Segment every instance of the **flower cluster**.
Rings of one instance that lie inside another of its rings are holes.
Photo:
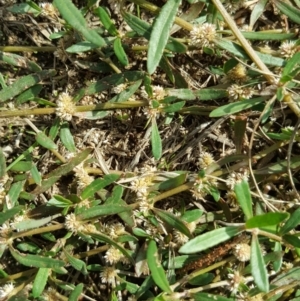
[[[286,41],[288,42],[283,42],[279,48],[280,50],[281,55],[282,55],[287,58],[291,58],[297,51],[297,48],[294,41]]]
[[[242,170],[242,171],[238,173],[236,172],[231,173],[227,179],[226,181],[226,185],[232,190],[234,190],[235,185],[239,183],[240,182],[244,181],[248,181],[248,171],[246,170]]]
[[[71,120],[75,112],[75,105],[71,96],[67,93],[64,92],[60,94],[57,101],[56,114],[59,117],[64,120],[69,121]]]
[[[200,168],[204,169],[211,165],[214,161],[215,162],[214,158],[212,154],[208,152],[202,152],[199,157],[199,161],[198,161]]]
[[[214,24],[206,23],[205,24],[201,24],[195,25],[190,33],[191,41],[190,39],[190,44],[193,46],[198,47],[196,48],[208,47],[212,46],[216,37],[216,27]]]
[[[227,89],[230,101],[231,100],[249,99],[253,96],[254,93],[254,90],[251,88],[247,87],[243,87],[236,84],[233,84]]]

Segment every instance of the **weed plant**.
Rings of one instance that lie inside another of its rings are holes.
[[[300,300],[299,180],[300,158],[299,104],[300,44],[299,40],[300,0],[233,0],[221,2],[217,0],[168,0],[164,1],[124,0],[56,0],[52,2],[1,0],[0,107],[0,300],[95,300],[127,301],[228,300]]]

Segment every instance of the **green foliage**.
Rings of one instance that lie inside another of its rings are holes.
[[[294,300],[298,299],[300,242],[298,230],[299,222],[299,123],[300,109],[299,84],[300,62],[298,31],[300,1],[260,0],[242,7],[239,1],[188,1],[170,0],[155,4],[142,0],[131,0],[115,6],[93,0],[84,1],[54,0],[53,4],[34,1],[18,4],[6,4],[1,37],[0,62],[0,255],[3,266],[0,270],[0,296],[9,300],[39,300],[54,299],[75,301],[83,298],[96,300],[100,296],[108,300],[131,299],[159,301],[194,300],[233,300],[237,299]],[[249,23],[247,30],[237,29],[236,18],[241,12]],[[283,18],[290,27],[281,28]],[[263,29],[267,17],[269,29]]]

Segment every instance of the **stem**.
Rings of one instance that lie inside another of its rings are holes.
[[[227,260],[223,260],[214,264],[213,264],[206,268],[198,270],[184,277],[180,280],[171,286],[170,287],[173,292],[177,287],[178,287],[189,281],[194,278],[200,275],[204,274],[217,268],[227,263]],[[192,291],[195,292],[192,289],[190,292]],[[202,289],[204,288],[203,286]]]
[[[177,194],[186,190],[188,190],[193,187],[194,183],[195,182],[189,182],[167,191],[153,198],[153,204],[154,204],[158,201],[162,200],[173,195]]]
[[[103,110],[124,109],[128,109],[136,107],[141,107],[145,106],[148,107],[148,101],[125,101],[127,102],[117,103],[106,103],[94,105],[76,106],[76,112],[81,113],[79,112],[96,111]],[[6,118],[18,116],[39,115],[43,115],[54,114],[56,110],[56,108],[39,108],[37,109],[29,109],[17,110],[9,111],[11,110],[4,111],[0,111],[0,118]]]
[[[251,46],[239,30],[236,24],[232,19],[225,9],[220,1],[221,0],[212,0],[213,4],[214,4],[221,14],[223,16],[224,20],[232,31],[236,38],[244,49],[251,59],[258,67],[263,73],[263,74],[269,83],[272,84],[275,82],[274,76],[264,63],[261,60],[257,54],[252,48]]]
[[[58,48],[54,46],[45,46],[41,47],[35,46],[0,46],[0,51],[7,52],[53,52]]]

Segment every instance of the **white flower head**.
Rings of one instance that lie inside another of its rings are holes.
[[[4,298],[8,297],[13,290],[14,290],[14,286],[13,283],[8,283],[0,287],[0,296],[1,300],[4,300]]]
[[[64,120],[69,121],[71,120],[73,115],[74,115],[76,107],[72,98],[68,93],[63,92],[63,93],[60,94],[57,101],[56,114],[59,117]]]
[[[65,220],[65,226],[67,230],[72,232],[76,234],[76,233],[84,230],[84,226],[76,219],[76,215],[73,213],[66,215]]]
[[[190,33],[190,35],[191,39],[190,44],[198,48],[207,47],[212,46],[217,35],[216,32],[216,27],[214,24],[206,23],[205,24],[201,24],[195,25]]]
[[[287,58],[291,58],[296,52],[297,50],[295,46],[295,42],[293,41],[285,41],[287,42],[283,42],[279,48],[282,55]]]
[[[251,252],[251,248],[248,244],[244,243],[239,243],[241,244],[238,244],[234,247],[233,252],[234,255],[239,261],[244,262],[249,261],[250,259]]]
[[[100,273],[100,277],[101,277],[103,283],[107,283],[114,284],[115,282],[115,276],[116,278],[119,271],[113,267],[105,267],[103,271]]]

